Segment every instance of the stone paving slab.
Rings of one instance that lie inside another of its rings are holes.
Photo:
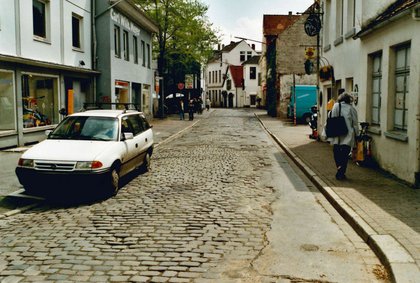
[[[338,182],[335,178],[335,168],[331,146],[327,143],[309,139],[311,129],[306,125],[295,126],[290,122],[267,116],[263,111],[255,113],[263,125],[272,135],[282,147],[289,151],[290,157],[296,161],[307,174],[318,186],[329,199],[335,203],[336,208],[345,212],[347,217],[353,219],[348,222],[353,222],[355,228],[365,241],[370,242],[372,249],[379,248],[378,255],[381,259],[391,270],[396,282],[420,282],[420,190],[416,190],[378,169],[361,167],[349,161],[347,180]]]

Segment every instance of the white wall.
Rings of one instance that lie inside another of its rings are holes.
[[[1,0],[0,21],[0,36],[1,40],[0,49],[1,54],[16,56],[41,61],[78,67],[80,67],[79,61],[83,60],[85,64],[84,68],[91,68],[91,1],[87,0],[59,1],[49,1],[47,11],[47,40],[36,39],[33,34],[32,0],[22,0],[18,2],[13,1]],[[83,17],[83,50],[75,51],[72,47],[72,24],[71,19],[73,12]]]
[[[11,55],[16,56],[16,38],[15,19],[16,15],[15,8],[15,1],[0,0],[0,7],[1,5],[0,14],[0,54]]]

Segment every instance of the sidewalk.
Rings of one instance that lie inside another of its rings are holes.
[[[257,111],[256,115],[265,128],[285,151],[315,184],[340,213],[352,226],[359,235],[365,240],[391,272],[395,282],[420,282],[420,191],[409,187],[377,170],[357,166],[350,161],[346,175],[348,179],[344,181],[336,181],[335,176],[335,167],[333,159],[332,148],[328,143],[318,142],[308,138],[312,130],[306,125],[294,125],[285,121],[270,117],[264,111]]]

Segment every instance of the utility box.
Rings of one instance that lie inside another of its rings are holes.
[[[311,107],[317,104],[317,89],[315,85],[296,85],[291,87],[291,95],[289,104],[287,108],[287,114],[288,118],[295,118],[295,110],[296,112],[296,121],[303,123],[309,123],[312,114]]]

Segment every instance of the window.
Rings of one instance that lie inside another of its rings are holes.
[[[147,44],[147,66],[150,70],[151,66],[151,55],[150,44]]]
[[[325,2],[325,6],[323,10],[325,11],[322,16],[324,24],[323,25],[323,35],[325,44],[324,51],[327,51],[330,47],[330,30],[331,22],[330,18],[331,16],[331,0],[326,0]]]
[[[37,38],[47,39],[47,24],[48,20],[47,9],[48,9],[47,2],[39,0],[33,0],[33,32],[34,36],[39,37]]]
[[[336,31],[336,41],[333,43],[338,44],[342,42],[343,30],[343,0],[337,0],[336,3],[336,27],[335,25]]]
[[[211,73],[209,70],[208,82],[210,85],[211,81]]]
[[[141,43],[142,53],[142,66],[146,66],[146,52],[145,47],[145,43],[142,39]]]
[[[26,128],[38,127],[58,123],[58,78],[31,74],[32,75],[26,74],[22,76],[22,95],[23,117],[23,127]]]
[[[240,51],[240,60],[241,62],[245,61],[245,51]]]
[[[128,37],[129,39],[128,31],[125,31],[124,29],[123,34],[123,55],[125,60],[128,61],[129,61],[129,44]]]
[[[382,53],[377,53],[372,55],[371,59],[372,69],[371,77],[372,81],[371,114],[371,121],[372,125],[380,125],[380,119],[381,97],[381,92],[382,70]]]
[[[81,49],[82,47],[82,41],[81,37],[82,31],[81,26],[82,28],[82,21],[80,17],[74,14],[72,16],[72,46],[75,48]]]
[[[221,70],[218,71],[219,82],[222,82],[221,74]]]
[[[256,67],[250,67],[250,80],[255,80],[256,78]]]
[[[252,51],[247,51],[247,60],[249,60],[252,56]]]
[[[261,85],[262,76],[260,75],[262,75],[260,71],[258,74],[258,86],[262,86]]]
[[[15,115],[15,108],[14,77],[13,72],[5,71],[0,70],[0,91],[1,89],[0,96],[0,131],[16,130]]]
[[[355,30],[355,18],[356,0],[347,0],[347,31],[349,34],[354,34]],[[346,36],[347,38],[347,35]]]
[[[137,64],[138,64],[138,41],[136,36],[133,36],[133,49],[134,63]]]
[[[407,119],[408,109],[407,101],[409,81],[410,71],[410,45],[404,45],[396,48],[395,51],[395,87],[394,110],[394,129],[406,131],[408,123]]]
[[[115,57],[121,58],[121,52],[120,35],[120,27],[115,25],[114,28],[114,43]]]

